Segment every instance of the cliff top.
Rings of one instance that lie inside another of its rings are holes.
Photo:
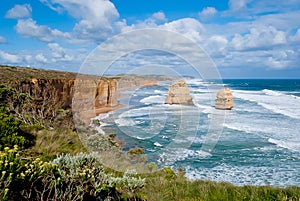
[[[49,70],[34,68],[15,66],[0,65],[0,83],[9,83],[14,82],[17,80],[31,80],[35,78],[38,79],[58,79],[73,80],[80,74],[73,72],[68,72],[53,70]],[[119,74],[121,75],[112,76],[112,77],[108,76],[105,78],[118,79],[132,79],[130,80],[139,79],[143,79],[161,81],[170,81],[175,79],[175,78],[171,76],[159,75],[137,75]],[[99,76],[95,75],[91,75],[81,74],[81,78],[95,79],[99,79]]]
[[[19,80],[30,80],[34,78],[43,79],[75,79],[77,74],[75,73],[58,71],[52,70],[48,70],[32,68],[22,67],[8,66],[0,65],[0,81],[1,83],[5,83],[14,81]]]

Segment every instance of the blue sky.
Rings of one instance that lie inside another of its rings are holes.
[[[205,50],[215,63],[223,78],[300,78],[300,0],[277,1],[267,0],[202,0],[198,1],[192,0],[115,0],[111,1],[103,0],[40,0],[30,1],[17,0],[13,1],[2,1],[0,9],[0,64],[27,66],[39,68],[69,71],[78,71],[83,61],[92,50],[100,44],[115,35],[138,29],[152,28],[169,30],[180,34],[192,40]]]

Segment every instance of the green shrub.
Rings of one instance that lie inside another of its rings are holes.
[[[75,156],[68,154],[59,156],[50,163],[44,161],[39,158],[33,159],[21,160],[18,151],[18,147],[16,146],[12,149],[7,147],[2,151],[0,151],[0,200],[88,200],[140,200],[137,196],[137,191],[145,185],[145,180],[137,176],[135,172],[129,171],[116,177],[113,173],[106,172],[102,166],[98,163],[96,154],[79,154]]]
[[[85,154],[82,153],[75,156],[71,156],[70,154],[62,155],[53,160],[53,163],[58,165],[59,170],[63,181],[66,181],[68,191],[73,192],[77,192],[83,198],[96,198],[100,200],[110,197],[121,199],[130,199],[136,198],[136,194],[137,190],[143,187],[145,183],[145,180],[139,177],[137,177],[136,172],[129,171],[125,172],[122,176],[115,176],[111,173],[107,173],[97,160],[97,153]]]
[[[0,109],[0,150],[7,146],[12,147],[13,145],[17,145],[22,148],[30,144],[30,140],[25,138],[26,134],[20,129],[20,126],[22,122],[15,118],[10,114],[8,114],[4,113],[4,110],[2,106]]]

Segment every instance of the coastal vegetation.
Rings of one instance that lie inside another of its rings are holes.
[[[44,79],[54,79],[74,75],[70,73],[48,72],[36,69],[21,68],[21,73],[17,74],[14,67],[1,68],[0,98],[0,200],[108,200],[140,200],[157,201],[170,200],[174,201],[213,200],[250,200],[257,201],[280,200],[300,201],[300,187],[292,186],[283,188],[268,186],[235,186],[229,183],[200,180],[191,181],[185,177],[185,173],[182,169],[160,168],[154,163],[147,163],[147,158],[143,156],[144,150],[135,146],[126,153],[132,162],[144,164],[152,173],[139,174],[134,171],[116,171],[99,162],[97,153],[86,149],[83,143],[94,143],[95,147],[105,150],[113,149],[122,153],[122,144],[115,134],[99,135],[92,129],[84,126],[76,130],[72,124],[72,113],[69,107],[55,107],[45,104],[43,110],[35,107],[35,102],[31,94],[17,89],[14,80],[31,80],[40,76]],[[81,140],[82,135],[91,137],[86,141]],[[42,115],[52,111],[54,115]]]

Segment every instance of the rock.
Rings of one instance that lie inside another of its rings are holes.
[[[233,96],[229,88],[223,88],[217,93],[217,97],[215,101],[215,107],[216,109],[231,110],[233,108],[234,104],[233,100]]]
[[[180,104],[189,105],[193,105],[192,97],[190,95],[190,91],[187,84],[183,80],[179,80],[177,83],[171,84],[168,91],[168,95],[166,99],[165,100],[165,104]]]

